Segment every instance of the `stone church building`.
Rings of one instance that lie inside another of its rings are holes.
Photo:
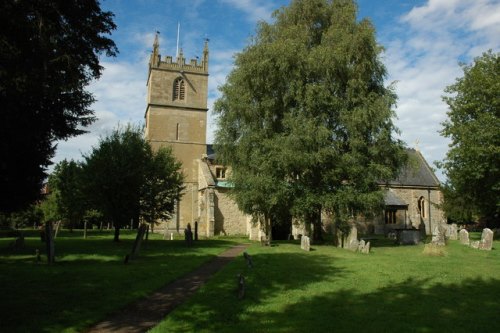
[[[208,41],[205,43],[201,59],[192,59],[187,63],[181,50],[177,57],[167,56],[162,58],[159,52],[159,41],[156,35],[149,63],[147,83],[147,105],[145,113],[145,136],[153,147],[170,146],[177,159],[182,162],[182,168],[185,178],[185,188],[181,199],[176,206],[176,211],[172,219],[161,223],[156,230],[161,229],[167,232],[182,233],[187,224],[198,223],[198,232],[200,236],[211,237],[217,235],[245,235],[252,239],[259,239],[263,234],[258,225],[253,225],[251,217],[241,212],[233,200],[228,197],[231,187],[227,180],[227,169],[222,165],[218,165],[211,145],[206,142],[209,63]],[[382,186],[386,187],[385,198],[385,210],[374,220],[356,222],[367,232],[386,233],[392,229],[417,227],[424,222],[428,233],[433,224],[442,222],[443,216],[442,211],[436,206],[443,199],[438,188],[439,182],[421,154],[415,150],[409,150],[417,167],[405,169],[399,178]],[[280,232],[273,231],[273,235],[301,234],[304,230],[290,221],[290,225]],[[324,217],[326,227],[328,218]]]

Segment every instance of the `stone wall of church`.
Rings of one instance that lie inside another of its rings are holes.
[[[214,196],[215,204],[215,216],[214,235],[244,235],[248,233],[247,226],[248,216],[239,210],[236,203],[227,195],[230,189],[222,188],[217,188],[215,191],[215,198]]]

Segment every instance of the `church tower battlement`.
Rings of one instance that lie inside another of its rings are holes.
[[[181,49],[175,60],[170,56],[166,56],[163,60],[159,52],[159,38],[156,34],[149,63],[147,86],[147,105],[145,113],[145,136],[155,150],[164,145],[171,147],[174,155],[182,164],[182,171],[185,177],[184,181],[185,189],[181,200],[177,206],[177,212],[172,221],[167,222],[169,230],[176,231],[182,230],[189,223],[193,224],[198,215],[198,161],[206,152],[207,147],[206,142],[208,83],[208,40],[205,41],[202,60],[193,59],[187,64]]]

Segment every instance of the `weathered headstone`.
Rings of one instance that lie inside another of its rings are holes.
[[[261,246],[270,246],[270,243],[268,238],[266,237],[268,236],[261,236]]]
[[[301,241],[301,249],[302,249],[306,251],[310,251],[310,238],[307,236],[302,236]]]
[[[470,244],[469,235],[468,231],[465,229],[461,229],[459,233],[459,237],[460,241],[461,244],[469,246],[468,245]]]
[[[365,254],[369,254],[370,250],[370,242],[367,242],[363,248],[361,252],[361,253]]]
[[[446,244],[445,234],[445,230],[444,228],[440,226],[435,226],[433,234],[431,243],[438,246],[445,246]]]
[[[364,249],[365,245],[365,241],[364,240],[360,240],[362,241],[359,241],[357,250],[359,251],[357,252],[362,252]]]
[[[479,249],[484,250],[490,250],[492,249],[493,241],[493,234],[494,234],[492,230],[488,228],[484,228],[482,233],[481,240],[479,244]]]
[[[453,224],[449,225],[449,239],[452,240],[457,240],[458,238],[458,229],[456,224],[454,222]]]
[[[141,244],[143,240],[148,226],[145,224],[141,224],[138,228],[138,230],[135,241],[134,242],[132,250],[130,254],[130,259],[132,259],[136,257],[139,252]]]

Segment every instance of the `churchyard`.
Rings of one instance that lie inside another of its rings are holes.
[[[369,253],[356,252],[326,244],[310,244],[310,251],[301,250],[300,241],[277,241],[270,247],[253,241],[246,250],[251,262],[242,254],[215,275],[191,298],[168,315],[152,332],[350,332],[354,331],[377,332],[411,331],[416,332],[500,332],[498,317],[500,306],[500,242],[496,239],[490,252],[462,245],[460,239],[450,241],[439,251],[426,251],[424,244],[413,246],[397,246],[391,239],[372,239]],[[145,296],[197,267],[233,245],[248,242],[245,238],[223,238],[197,241],[189,248],[182,239],[164,240],[162,234],[150,234],[148,241],[142,244],[139,256],[124,265],[124,257],[131,251],[136,232],[123,231],[121,243],[112,243],[112,232],[93,230],[84,241],[81,231],[71,232],[64,230],[56,237],[56,264],[46,265],[44,256],[45,250],[37,231],[25,231],[24,247],[14,250],[9,247],[13,238],[0,238],[1,330],[7,332],[80,332],[132,301]],[[481,233],[470,233],[470,242],[480,241]],[[239,274],[244,277],[244,295],[239,288]],[[36,248],[42,253],[40,263],[36,257]]]

